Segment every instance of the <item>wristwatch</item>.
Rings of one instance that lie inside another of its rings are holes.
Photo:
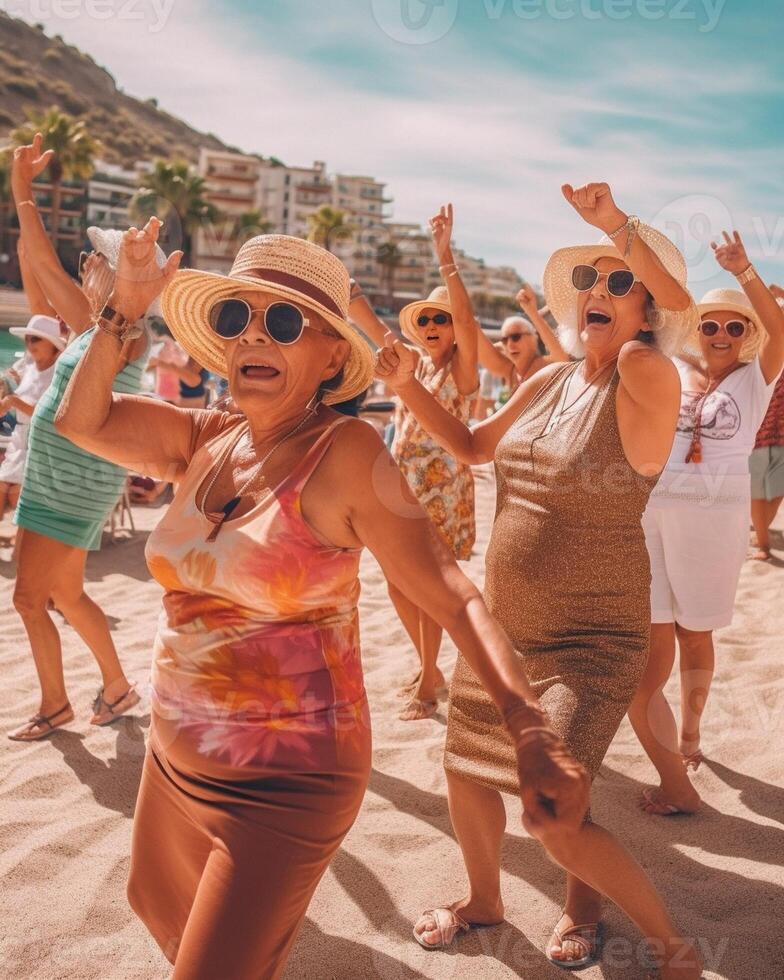
[[[129,321],[120,313],[107,303],[99,314],[99,319],[109,326],[109,324],[116,329],[107,329],[107,327],[102,327],[105,331],[111,333],[123,342],[134,340],[142,336],[143,332],[143,327],[141,321]]]

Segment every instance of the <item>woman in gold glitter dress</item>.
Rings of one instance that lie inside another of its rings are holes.
[[[443,410],[415,379],[410,358],[401,344],[381,352],[378,370],[435,439],[459,459],[472,464],[495,459],[498,481],[497,513],[487,557],[486,601],[513,642],[552,725],[591,775],[595,775],[634,694],[648,656],[650,570],[640,519],[650,492],[669,454],[678,416],[680,382],[672,362],[657,347],[673,349],[697,311],[685,287],[686,269],[682,256],[666,238],[618,209],[606,184],[592,184],[575,191],[567,184],[563,192],[580,216],[609,235],[604,244],[559,250],[550,260],[545,275],[545,296],[556,318],[571,331],[573,352],[585,354],[582,363],[551,365],[521,385],[502,411],[471,431]],[[500,923],[504,915],[500,889],[500,848],[506,817],[500,791],[515,792],[519,785],[511,747],[498,714],[463,657],[459,658],[452,685],[445,760],[451,816],[469,876],[468,898],[423,914],[415,928],[415,939],[429,948],[441,948],[472,926]],[[662,950],[661,977],[698,978],[697,953],[682,940],[651,882],[625,849],[607,832],[588,820],[566,846],[545,847],[567,872],[567,904],[546,952],[551,963],[570,968],[587,965],[598,957],[601,895],[615,901]]]

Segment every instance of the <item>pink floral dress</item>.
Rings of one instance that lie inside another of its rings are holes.
[[[370,726],[361,664],[357,609],[360,549],[341,549],[321,542],[302,516],[302,491],[345,419],[340,419],[323,432],[291,474],[247,514],[227,521],[214,541],[207,541],[215,522],[197,507],[197,496],[216,465],[227,456],[248,427],[244,417],[193,411],[195,452],[168,512],[147,540],[146,555],[151,574],[165,590],[152,669],[152,726],[135,819],[129,899],[169,959],[189,976],[193,956],[195,976],[278,976],[313,890],[359,810],[370,771]]]
[[[396,416],[396,429],[392,453],[417,498],[423,506],[443,539],[459,560],[469,560],[475,541],[475,501],[473,476],[470,467],[458,461],[437,444],[404,406],[400,404]],[[448,364],[438,372],[431,358],[425,354],[420,354],[416,377],[450,414],[468,424],[471,396],[462,395],[458,390]]]

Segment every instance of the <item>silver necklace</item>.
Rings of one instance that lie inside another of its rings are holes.
[[[280,447],[283,443],[300,431],[308,420],[316,413],[311,408],[296,426],[284,435],[259,462],[257,466],[236,495],[227,502],[221,509],[222,516],[218,523],[213,527],[206,539],[208,543],[214,542],[225,523],[240,503],[246,490],[257,477],[262,474],[263,468],[270,458]],[[231,448],[226,457],[219,463],[202,499],[201,513],[206,517],[206,502],[226,462],[231,456]],[[250,427],[244,434],[250,436]],[[249,438],[249,442],[252,449],[252,442]],[[239,439],[235,446],[239,446]]]

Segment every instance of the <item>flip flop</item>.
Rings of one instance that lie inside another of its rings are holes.
[[[67,702],[61,709],[47,716],[39,714],[33,717],[24,725],[7,734],[8,739],[23,742],[27,742],[39,740],[49,736],[58,728],[73,721],[74,715],[70,703]],[[54,719],[68,712],[69,716],[56,724],[52,723]],[[41,729],[39,732],[34,729]]]
[[[101,720],[90,722],[96,726],[106,726],[129,711],[139,703],[140,698],[136,690],[136,684],[132,683],[123,695],[111,703],[107,702],[104,696],[104,688],[100,689],[93,702],[92,708],[95,715],[100,715]]]
[[[687,770],[697,771],[702,763],[705,759],[704,755],[700,749],[698,749],[692,753],[682,754],[685,766]]]
[[[598,922],[573,926],[562,931],[555,927],[553,933],[562,947],[565,942],[574,942],[585,950],[585,955],[578,959],[558,959],[550,954],[549,948],[545,950],[545,956],[550,963],[563,969],[570,970],[582,969],[595,964],[600,960],[602,941],[602,924]]]
[[[409,702],[403,709],[398,716],[400,720],[407,721],[425,720],[434,716],[438,709],[438,701],[425,700],[413,698]],[[409,716],[406,715],[409,711],[413,713]]]
[[[661,800],[655,799],[653,795],[655,790],[649,788],[643,791],[641,795],[643,801],[641,807],[647,815],[656,815],[668,817],[673,816],[691,816],[695,811],[684,810],[673,804]],[[661,808],[653,811],[645,810],[645,806]]]
[[[424,911],[414,926],[413,935],[418,944],[427,950],[443,950],[450,946],[458,936],[473,929],[491,928],[502,923],[469,923],[455,911],[447,907],[441,907]],[[416,927],[421,924],[426,917],[430,917],[435,924],[435,928],[424,930],[428,932],[438,932],[438,939],[436,943],[430,943],[423,939],[424,932],[421,934],[417,933]]]

